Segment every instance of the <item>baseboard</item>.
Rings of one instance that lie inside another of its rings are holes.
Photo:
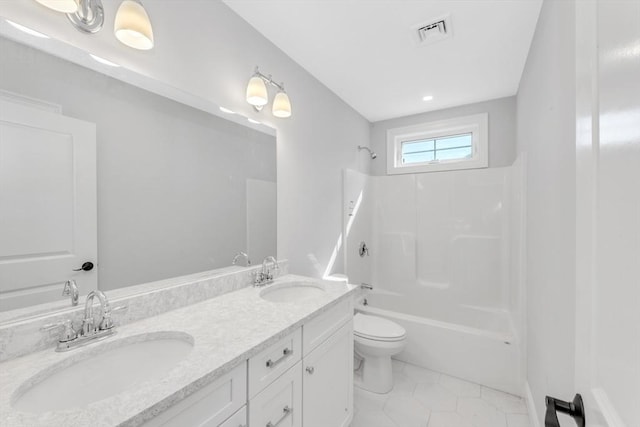
[[[526,380],[525,382],[525,387],[524,394],[526,401],[528,411],[530,427],[542,427],[539,421],[538,414],[529,384]]]

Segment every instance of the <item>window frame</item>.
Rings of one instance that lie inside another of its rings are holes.
[[[488,113],[477,114],[415,125],[391,129],[387,130],[387,175],[432,172],[454,170],[482,168],[488,167]],[[472,157],[468,158],[445,160],[437,160],[406,165],[402,165],[402,143],[407,142],[440,138],[468,133],[472,134]]]

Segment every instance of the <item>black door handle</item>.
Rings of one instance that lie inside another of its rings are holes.
[[[565,413],[571,416],[579,427],[585,427],[585,414],[583,401],[580,394],[576,394],[572,402],[567,402],[548,396],[545,398],[547,408],[545,418],[545,427],[560,427],[559,421],[557,416],[557,412]]]
[[[81,267],[82,268],[77,269],[73,269],[73,271],[90,271],[94,268],[94,264],[91,262],[84,262]]]

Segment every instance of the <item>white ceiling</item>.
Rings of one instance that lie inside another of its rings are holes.
[[[514,95],[517,91],[541,6],[542,0],[313,0],[224,0],[226,4],[303,67],[371,122],[454,106]],[[412,37],[411,27],[449,13],[453,29],[453,37],[425,46],[417,46]],[[421,100],[427,94],[435,98],[428,102]]]

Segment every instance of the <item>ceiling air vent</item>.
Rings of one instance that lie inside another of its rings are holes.
[[[421,46],[445,39],[451,36],[452,32],[450,15],[440,17],[413,26],[412,30],[413,37],[416,43]]]

